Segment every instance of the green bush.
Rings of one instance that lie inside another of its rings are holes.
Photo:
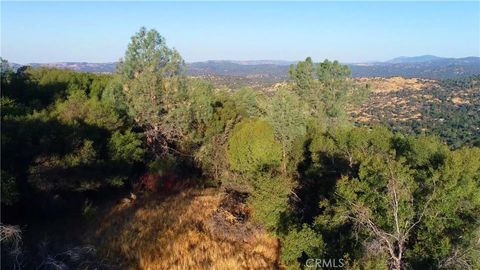
[[[310,228],[307,224],[303,224],[303,227],[299,230],[293,230],[288,233],[284,238],[282,242],[281,257],[282,261],[288,269],[301,269],[299,259],[305,255],[310,258],[320,258],[323,253],[325,246],[321,235],[320,235]]]
[[[272,232],[276,232],[280,224],[281,215],[288,209],[288,198],[292,190],[293,184],[289,179],[282,177],[273,177],[269,175],[259,175],[251,180],[254,188],[248,199],[248,203],[252,210],[252,217],[256,220],[264,224],[267,229]]]
[[[279,165],[282,159],[282,153],[280,144],[275,141],[273,128],[266,122],[261,120],[244,120],[235,127],[230,138],[229,137],[227,152],[230,165],[232,169],[241,172],[248,172],[253,173],[266,170]]]
[[[123,134],[116,130],[112,135],[108,144],[109,150],[112,160],[123,161],[130,163],[138,162],[142,161],[145,151],[142,147],[141,135],[131,131],[127,131]]]
[[[84,204],[82,208],[82,217],[86,219],[86,220],[90,220],[93,219],[97,211],[97,209],[93,204],[92,202],[87,199],[87,200],[84,201]]]
[[[16,179],[12,176],[3,170],[1,170],[1,176],[0,174],[1,184],[1,203],[5,204],[6,205],[11,205],[14,203],[18,200],[19,192],[18,194],[16,183]]]
[[[168,156],[162,158],[158,158],[148,164],[148,171],[153,174],[163,175],[167,172],[178,170],[181,164],[181,162],[173,156],[171,155],[166,155]]]

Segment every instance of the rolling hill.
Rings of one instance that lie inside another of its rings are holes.
[[[352,70],[352,77],[389,77],[400,76],[409,78],[414,77],[429,79],[447,79],[480,74],[480,57],[450,58],[446,58],[429,55],[406,57],[403,56],[382,62],[352,63],[348,64]],[[257,80],[269,82],[278,82],[288,78],[288,70],[290,65],[295,63],[294,61],[272,60],[259,60],[247,61],[225,60],[214,60],[210,61],[187,63],[187,73],[192,76],[225,76],[244,77],[251,80]],[[42,66],[71,69],[76,71],[106,73],[114,73],[116,65],[116,62],[104,63],[70,62],[59,62],[57,63],[35,63],[27,64],[35,67]],[[17,64],[11,64],[15,67],[22,66]]]

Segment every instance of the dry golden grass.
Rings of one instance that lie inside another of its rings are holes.
[[[458,105],[464,104],[468,104],[471,102],[468,100],[464,100],[463,98],[459,97],[454,97],[450,100],[455,104]]]
[[[96,233],[102,253],[124,269],[274,269],[278,268],[278,243],[275,238],[267,234],[261,229],[248,221],[242,223],[231,217],[231,213],[219,207],[223,194],[214,189],[207,190],[189,190],[163,198],[139,198],[131,204],[120,203],[108,211],[101,221]]]
[[[360,78],[354,79],[358,82],[363,83],[368,83],[371,87],[373,93],[384,93],[400,91],[405,89],[416,90],[420,90],[433,87],[437,87],[438,83],[434,80],[412,78],[394,77],[389,78]]]

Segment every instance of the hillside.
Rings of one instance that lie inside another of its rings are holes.
[[[384,62],[352,63],[348,64],[352,71],[352,77],[392,77],[396,76],[407,77],[413,77],[431,79],[445,79],[480,74],[480,57],[450,58],[445,58],[427,55],[426,56],[410,57],[400,57]],[[244,85],[251,85],[256,82],[262,84],[279,82],[288,78],[288,70],[293,61],[269,60],[245,61],[223,60],[211,61],[187,63],[187,69],[188,75],[199,77],[219,77],[220,82],[222,77],[238,81],[245,80]],[[70,69],[77,71],[103,73],[113,73],[117,63],[97,63],[75,62],[62,62],[58,63],[37,63],[27,64],[34,67],[43,66]],[[17,68],[21,65],[13,64],[14,67]]]
[[[457,80],[445,80],[441,81],[415,78],[408,79],[399,77],[385,78],[357,78],[357,82],[370,85],[372,90],[367,100],[362,106],[351,111],[352,120],[361,125],[383,124],[388,126],[393,130],[409,134],[433,134],[437,135],[454,147],[459,147],[466,144],[480,144],[480,120],[479,116],[480,104],[479,88],[480,79],[477,75]]]
[[[355,77],[385,77],[400,76],[409,78],[414,77],[430,79],[447,79],[480,74],[480,57],[452,58],[428,58],[404,58],[381,63],[351,64],[352,74]]]
[[[480,118],[479,75],[443,80],[400,77],[372,77],[352,78],[350,67],[333,60],[316,63],[309,57],[289,69],[289,80],[276,81],[275,67],[289,68],[286,62],[211,62],[197,66],[199,73],[204,69],[224,75],[185,76],[182,57],[156,30],[143,27],[133,35],[125,53],[125,61],[117,64],[115,74],[71,71],[64,67],[81,68],[83,64],[68,63],[59,67],[27,67],[14,70],[2,59],[1,94],[1,264],[1,269],[156,269],[274,269],[343,268],[347,270],[372,269],[480,269],[480,159]],[[241,78],[258,89],[241,87],[245,82]],[[237,72],[242,76],[226,75]]]

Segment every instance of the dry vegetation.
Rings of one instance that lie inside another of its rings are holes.
[[[128,203],[122,202],[112,208],[104,215],[96,232],[96,237],[100,245],[100,252],[110,258],[123,269],[273,269],[278,268],[278,243],[276,238],[270,236],[259,227],[248,220],[248,210],[242,202],[231,203],[232,198],[214,188],[205,190],[188,190],[163,198],[143,197]]]
[[[397,77],[391,78],[367,78],[355,79],[359,82],[370,85],[372,90],[368,98],[361,107],[349,109],[353,121],[360,125],[377,123],[389,126],[394,130],[409,133],[424,133],[438,135],[451,145],[457,148],[463,144],[477,144],[480,128],[478,119],[480,108],[480,96],[478,80],[474,77],[455,80],[438,81],[422,79],[408,79]]]
[[[377,78],[358,78],[354,80],[357,82],[370,85],[373,93],[385,93],[394,92],[407,89],[412,90],[422,90],[427,88],[438,87],[438,83],[434,80],[414,78],[393,77],[387,78],[375,77]]]
[[[368,84],[371,88],[371,93],[365,105],[351,112],[355,115],[354,120],[361,123],[374,122],[380,122],[384,119],[388,119],[402,122],[410,120],[421,120],[423,116],[422,113],[422,107],[427,106],[431,103],[438,103],[443,102],[429,93],[424,92],[424,90],[436,91],[440,88],[439,83],[433,80],[413,78],[392,77],[390,78],[360,78],[355,81],[365,84]]]

